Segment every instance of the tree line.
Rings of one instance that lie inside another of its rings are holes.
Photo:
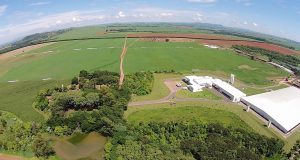
[[[152,122],[148,124],[141,123],[137,125],[132,125],[128,124],[126,130],[116,133],[106,146],[106,159],[177,159],[194,159],[201,160],[224,159],[257,160],[265,158],[280,157],[284,158],[283,149],[284,143],[280,140],[260,135],[259,134],[240,129],[229,127],[225,127],[219,124],[204,124],[200,122],[191,123],[187,122]]]
[[[259,48],[255,47],[238,45],[234,45],[233,48],[246,53],[250,54],[254,56],[261,55],[268,57],[270,62],[275,62],[288,68],[295,72],[296,75],[300,75],[300,70],[299,66],[300,64],[300,59],[294,56],[288,55],[284,55],[278,52],[266,50],[266,49]]]

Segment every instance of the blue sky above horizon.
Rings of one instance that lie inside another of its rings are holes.
[[[196,22],[220,24],[225,26],[242,28],[291,39],[300,42],[300,0],[0,0],[0,44],[14,40],[33,33],[59,29],[68,27],[90,25],[117,22]]]

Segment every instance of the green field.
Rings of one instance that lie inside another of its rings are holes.
[[[129,48],[125,58],[125,64],[124,62],[125,72],[127,73],[139,71],[152,71],[173,70],[181,72],[191,72],[194,70],[208,70],[216,72],[221,71],[229,75],[231,73],[235,74],[237,79],[249,84],[266,85],[273,83],[268,79],[276,77],[285,76],[288,74],[283,71],[257,61],[252,61],[245,57],[239,56],[231,51],[210,49],[196,43],[170,43],[148,42],[136,42]]]
[[[106,40],[95,40],[77,41],[61,42],[44,47],[19,56],[9,59],[11,60],[0,61],[0,82],[5,82],[15,80],[23,81],[34,80],[41,80],[45,78],[60,79],[68,79],[78,74],[80,70],[84,69],[89,71],[100,70],[119,71],[119,57],[121,53],[124,39],[108,39]]]
[[[70,81],[30,81],[26,82],[10,83],[0,83],[0,110],[8,111],[13,113],[24,121],[39,121],[43,120],[43,116],[33,109],[32,105],[33,101],[37,94],[41,89],[47,88],[51,88],[57,86],[61,86],[61,84],[67,84],[65,83]]]

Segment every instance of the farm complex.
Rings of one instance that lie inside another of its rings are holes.
[[[209,159],[211,155],[209,151],[214,150],[216,155],[220,153],[230,144],[232,152],[219,156],[228,157],[248,156],[257,159],[270,159],[284,156],[284,152],[289,152],[300,136],[300,89],[295,86],[299,79],[299,51],[287,47],[283,44],[255,39],[250,36],[237,36],[223,34],[180,24],[150,24],[113,24],[107,25],[73,28],[41,37],[49,37],[32,45],[5,53],[0,55],[0,146],[4,146],[4,153],[13,153],[30,158],[38,156],[55,160],[62,159],[125,159],[147,157],[164,157],[186,159],[195,159],[194,150],[200,146],[208,150],[196,150]],[[23,143],[14,143],[13,139],[20,138],[16,133],[22,134]],[[41,152],[39,144],[46,148]]]

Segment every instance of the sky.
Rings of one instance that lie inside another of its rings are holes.
[[[300,0],[0,0],[0,44],[14,40],[33,33],[48,31],[64,28],[98,24],[132,22],[193,22],[221,24],[225,26],[247,29],[290,39],[300,42]]]

